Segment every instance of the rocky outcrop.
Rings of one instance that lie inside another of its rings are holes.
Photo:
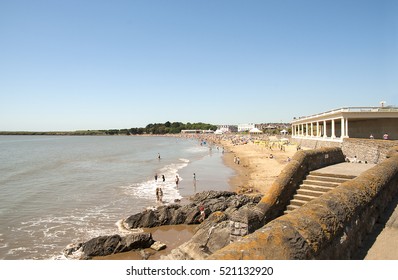
[[[94,257],[101,256],[105,256],[113,254],[125,252],[137,249],[142,249],[149,248],[154,242],[150,233],[137,233],[124,236],[117,235],[107,236],[102,236],[94,238],[88,241],[83,243],[73,244],[69,245],[64,251],[64,255],[68,258],[79,259],[90,259]]]
[[[173,204],[161,206],[155,209],[150,209],[133,215],[123,220],[123,226],[128,229],[143,228],[150,228],[165,225],[190,224],[199,224],[200,207],[204,207],[205,217],[206,217],[215,212],[220,211],[224,212],[228,217],[243,206],[252,204],[255,205],[260,201],[261,195],[252,196],[240,195],[234,192],[222,191],[207,191],[196,194],[190,198],[191,202],[187,205]]]
[[[162,257],[162,259],[173,260],[200,260],[206,258],[218,250],[226,246],[230,243],[229,237],[230,233],[228,216],[224,213],[220,212],[214,212],[203,223],[199,225],[195,235],[187,242],[172,250],[170,254]]]
[[[219,249],[229,244],[229,219],[238,209],[253,208],[261,199],[261,195],[249,196],[226,191],[208,191],[195,194],[190,199],[190,203],[186,205],[174,204],[164,205],[155,209],[146,210],[140,213],[135,214],[122,221],[122,225],[127,229],[150,228],[165,225],[190,224],[198,224],[202,208],[205,213],[205,220],[202,221],[191,241],[187,242],[180,251],[176,250],[170,259],[203,259]],[[163,250],[168,244],[163,244],[155,243],[150,233],[135,233],[124,236],[117,235],[96,237],[84,243],[72,244],[68,246],[64,249],[64,254],[67,258],[76,259],[89,259],[99,256],[103,256],[135,250],[140,250],[145,254],[143,249],[152,247],[153,250]],[[144,260],[148,256],[143,256]]]

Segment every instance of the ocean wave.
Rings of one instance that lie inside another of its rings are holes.
[[[189,147],[185,149],[185,151],[193,154],[202,153],[203,153],[208,151],[208,147],[204,146],[192,146],[194,147]]]

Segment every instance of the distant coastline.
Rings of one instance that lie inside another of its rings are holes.
[[[110,135],[105,133],[105,131],[88,130],[86,131],[50,131],[46,132],[32,131],[0,131],[0,135],[6,136],[11,135],[17,136],[18,135],[25,135],[32,136],[36,135],[40,136],[47,135],[68,136],[83,136],[94,135],[92,136]]]
[[[124,135],[159,135],[172,134],[170,135],[179,134],[183,130],[189,130],[193,129],[200,130],[216,130],[217,126],[211,124],[201,123],[193,123],[171,122],[167,121],[166,123],[161,123],[149,124],[145,127],[125,129],[92,130],[61,131],[0,131],[0,135],[48,135],[71,136],[89,136]]]

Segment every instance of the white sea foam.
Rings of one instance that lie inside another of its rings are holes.
[[[0,239],[0,249],[6,248],[9,247],[9,244],[3,241],[6,241],[4,239]]]
[[[161,187],[163,191],[163,202],[165,203],[174,202],[175,199],[181,199],[182,197],[179,191],[176,187],[175,180],[177,175],[181,181],[184,179],[179,176],[178,171],[187,166],[191,162],[187,159],[181,158],[179,163],[173,163],[166,166],[160,169],[158,173],[158,177],[157,182],[153,179],[145,181],[140,183],[134,184],[130,186],[129,195],[130,195],[136,198],[143,199],[153,200],[156,198],[155,194],[156,188]],[[166,176],[165,177],[165,182],[162,181],[162,175]]]
[[[126,228],[124,224],[124,220],[122,219],[116,222],[116,226],[118,227],[119,231],[120,234],[125,235],[131,234],[134,233],[142,233],[143,231],[144,230],[139,228],[137,229],[130,229]]]
[[[190,147],[186,149],[187,152],[195,154],[198,153],[202,153],[207,151],[208,149],[208,147],[202,146],[193,146],[195,147]]]

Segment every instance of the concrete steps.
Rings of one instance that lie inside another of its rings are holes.
[[[314,171],[312,171],[306,178],[296,191],[296,193],[287,208],[284,212],[286,214],[299,208],[310,201],[319,197],[338,186],[342,183],[352,179],[357,176],[342,175],[334,174],[326,174]]]

